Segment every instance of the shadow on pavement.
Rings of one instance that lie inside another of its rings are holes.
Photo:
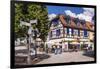
[[[31,64],[35,64],[45,59],[48,59],[50,56],[46,54],[37,54],[37,56],[33,55],[31,57]],[[23,57],[21,56],[19,57],[15,57],[15,65],[28,65],[27,62],[27,57]]]
[[[83,55],[86,56],[95,58],[94,57],[94,51],[84,51]]]
[[[35,59],[35,57],[39,59],[46,59],[50,57],[49,55],[43,54],[37,54],[37,56],[33,55],[32,57],[31,55],[31,59]]]
[[[45,59],[51,58],[49,57],[51,56],[44,54],[37,54],[37,56],[31,56],[32,64],[35,64],[39,62],[44,60]]]

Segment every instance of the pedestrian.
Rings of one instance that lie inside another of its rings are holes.
[[[88,49],[90,52],[92,50],[92,46],[91,45]]]
[[[51,51],[51,53],[54,53],[54,46],[52,46]]]
[[[92,46],[90,46],[90,50],[92,50]]]
[[[62,52],[62,47],[63,46],[59,45],[59,54],[63,53]]]
[[[46,47],[45,50],[47,54],[48,52],[48,45],[46,43]]]
[[[55,55],[58,53],[58,49],[56,44],[54,49]]]
[[[37,44],[35,42],[35,46],[33,43],[34,47],[34,53],[35,51],[34,55],[35,53],[35,58],[37,58]]]

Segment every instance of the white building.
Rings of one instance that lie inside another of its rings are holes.
[[[88,47],[91,46],[94,48],[94,27],[93,29],[94,25],[93,24],[84,20],[79,20],[78,18],[74,18],[69,16],[62,15],[58,15],[57,17],[52,20],[51,20],[49,33],[48,34],[47,43],[50,47],[51,44],[51,46],[56,45],[62,45],[62,48],[68,50],[68,49],[72,49],[73,45],[74,46],[79,50],[80,50],[88,46]]]

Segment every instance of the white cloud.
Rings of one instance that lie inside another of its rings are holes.
[[[92,22],[92,18],[94,15],[94,9],[92,8],[83,8],[84,12],[83,10],[83,13],[77,14],[77,15],[69,10],[65,10],[66,15],[69,15],[73,17],[78,17],[79,19],[83,19],[87,21]]]
[[[83,8],[84,12],[79,14],[77,14],[77,17],[80,19],[85,19],[87,21],[92,22],[92,18],[94,15],[94,9],[90,8]]]
[[[80,14],[79,14],[76,16],[80,19],[81,19],[91,22],[92,21],[92,17],[84,14],[82,13]]]
[[[76,19],[76,17],[80,19],[83,19],[87,21],[92,22],[93,21],[92,18],[94,15],[94,9],[92,8],[83,8],[84,12],[83,10],[83,13],[78,14],[74,13],[70,10],[65,10],[66,15],[68,15],[72,17],[75,17]],[[49,20],[51,20],[57,16],[57,15],[53,13],[48,15]]]
[[[72,12],[69,10],[65,10],[66,15],[73,16],[71,17],[76,17],[76,14]]]
[[[92,8],[83,8],[85,12],[83,13],[86,15],[93,17],[94,15],[94,9]]]
[[[57,16],[57,15],[53,13],[48,15],[49,20],[51,20]]]

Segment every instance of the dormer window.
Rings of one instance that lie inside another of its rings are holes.
[[[76,25],[79,26],[80,24],[79,23],[79,19],[78,18],[74,18],[73,20]]]
[[[85,20],[80,20],[80,22],[83,26],[86,22]]]
[[[65,21],[69,24],[70,24],[71,18],[68,14],[65,18]]]
[[[81,25],[82,23],[83,28],[86,28],[86,21],[84,20],[80,20]]]
[[[77,23],[77,26],[80,27],[80,23]]]

